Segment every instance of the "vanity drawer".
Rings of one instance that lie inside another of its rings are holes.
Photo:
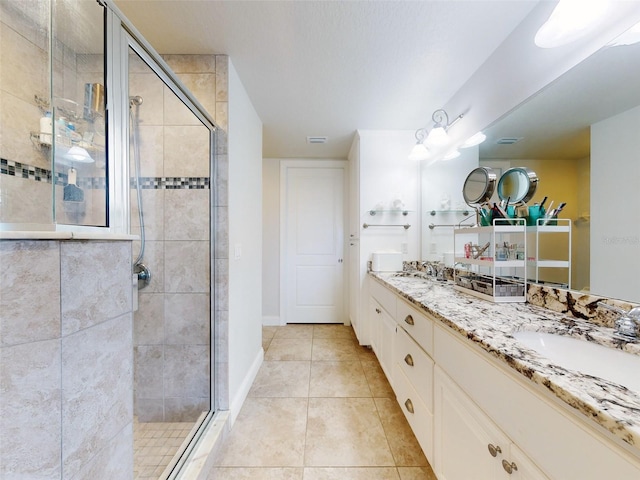
[[[394,385],[396,392],[397,400],[416,438],[427,458],[433,459],[433,415],[423,402],[402,371],[398,369]]]
[[[433,356],[433,321],[424,314],[411,306],[403,300],[398,300],[397,307],[396,321],[418,344],[424,350],[431,356]]]
[[[429,411],[433,412],[433,376],[434,362],[409,336],[403,329],[397,329],[396,335],[395,358],[396,368],[402,371],[426,406]]]
[[[397,295],[393,292],[380,284],[377,280],[370,278],[369,285],[369,290],[370,296],[374,298],[390,315],[393,318],[395,318],[396,312],[396,303]]]

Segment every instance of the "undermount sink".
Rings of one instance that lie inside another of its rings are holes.
[[[551,333],[523,331],[514,333],[513,337],[521,344],[535,351],[561,367],[608,380],[623,385],[633,391],[640,392],[640,356],[625,352],[584,340]]]

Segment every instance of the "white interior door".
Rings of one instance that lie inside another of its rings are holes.
[[[283,226],[283,300],[282,307],[285,323],[344,323],[344,245],[344,190],[345,168],[331,168],[285,167],[284,211]]]

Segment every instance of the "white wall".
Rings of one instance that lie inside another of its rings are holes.
[[[640,191],[638,184],[640,177],[640,152],[637,139],[640,128],[640,107],[636,107],[623,113],[592,125],[591,134],[591,291],[599,295],[636,302],[640,302],[640,283],[637,276],[640,271],[640,222],[638,222],[638,209],[640,205]]]
[[[263,358],[261,321],[262,289],[262,124],[230,60],[229,65],[229,124],[228,128],[229,176],[229,341],[229,393],[232,422],[243,403]]]
[[[460,150],[461,154],[458,158],[447,161],[440,161],[430,165],[423,164],[421,169],[422,211],[422,254],[420,258],[424,260],[439,261],[445,260],[448,264],[452,264],[453,256],[453,227],[439,227],[429,228],[429,224],[440,225],[456,225],[475,211],[465,203],[462,191],[464,183],[469,173],[479,165],[479,151],[478,146]],[[450,212],[443,212],[442,200],[447,197]],[[459,210],[468,210],[468,215],[461,214]],[[435,211],[436,215],[430,215],[430,211]]]
[[[280,232],[280,159],[264,158],[263,162],[263,255],[262,276],[263,280],[262,301],[263,325],[280,325],[280,310],[279,306],[280,290],[280,242],[279,238]]]

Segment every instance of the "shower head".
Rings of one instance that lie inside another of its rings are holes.
[[[140,106],[143,102],[143,98],[140,96],[131,96],[129,97],[130,103],[130,107],[134,106]]]

